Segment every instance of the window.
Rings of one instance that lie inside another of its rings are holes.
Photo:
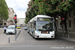
[[[37,21],[36,24],[36,30],[43,31],[53,31],[53,23],[52,23],[48,21]]]
[[[6,25],[6,23],[3,24]]]
[[[69,27],[71,27],[71,20],[69,20]]]
[[[38,21],[52,21],[54,19],[50,18],[37,18]]]

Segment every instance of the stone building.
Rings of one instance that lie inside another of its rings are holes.
[[[3,23],[3,19],[1,17],[0,19],[0,27],[2,27]]]
[[[5,20],[0,18],[0,27],[4,27],[5,25],[10,26],[8,25],[14,24],[14,12],[13,8],[8,8],[8,18],[6,22]]]
[[[25,18],[16,18],[18,19],[17,22],[18,20],[17,25],[21,25],[21,26],[25,25]]]
[[[67,27],[68,31],[69,31],[72,32],[70,31],[74,32],[75,30],[75,10],[70,11],[67,15]],[[61,24],[60,26],[61,18],[60,16],[59,16],[56,23],[57,23],[57,30],[59,31],[66,30],[63,28],[62,30]],[[64,26],[63,25],[63,27],[64,27]]]
[[[8,26],[14,24],[14,12],[13,8],[8,8],[8,11],[9,15],[7,16],[9,16],[6,23],[7,25]]]

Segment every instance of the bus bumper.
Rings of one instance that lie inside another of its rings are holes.
[[[40,35],[35,35],[35,38],[55,38],[55,36],[40,36],[42,35],[38,36]]]

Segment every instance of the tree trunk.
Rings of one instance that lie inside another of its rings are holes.
[[[68,33],[67,26],[67,22],[66,24],[67,20],[67,11],[65,14],[65,24],[64,22],[65,26],[65,30],[67,34]]]
[[[56,21],[56,17],[54,17],[55,23],[54,23],[56,31],[55,29],[56,32],[57,30]]]

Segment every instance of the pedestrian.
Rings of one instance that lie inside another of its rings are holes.
[[[4,27],[4,33],[6,33],[6,31],[7,27],[5,25]]]

